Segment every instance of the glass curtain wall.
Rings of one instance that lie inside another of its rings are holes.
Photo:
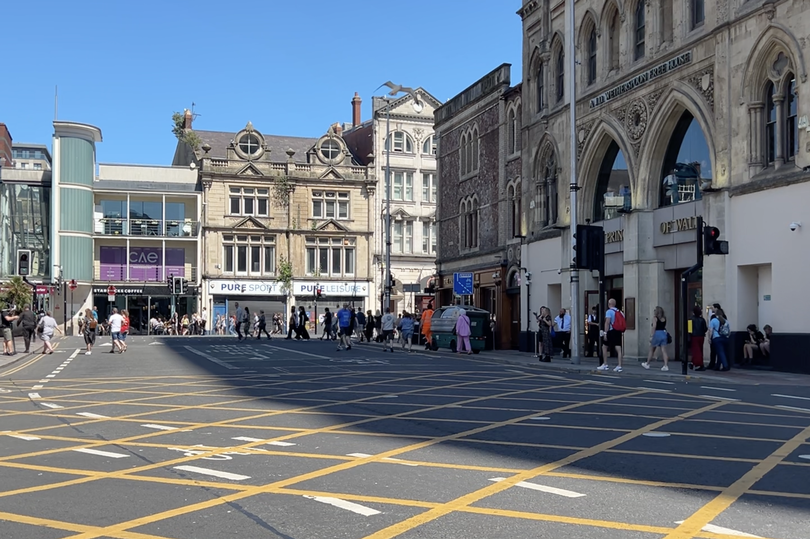
[[[30,277],[41,281],[50,276],[49,240],[50,236],[50,204],[51,188],[47,187],[21,184],[0,183],[0,277],[4,278],[16,274],[15,264],[18,250],[27,249],[32,251]]]

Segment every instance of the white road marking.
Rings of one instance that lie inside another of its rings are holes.
[[[4,393],[3,394],[7,393],[11,393],[11,390],[4,389],[0,389],[0,393]],[[36,387],[32,388],[35,389],[36,389]],[[40,385],[39,387],[41,387]]]
[[[672,436],[669,433],[653,431],[654,432],[648,432],[641,434],[644,436],[649,437],[660,438]]]
[[[46,378],[53,378],[57,375],[51,374],[47,375],[46,374]]]
[[[394,462],[402,465],[414,467],[418,467],[418,464],[410,463],[405,462],[400,459],[392,458],[384,458],[381,460],[385,461]],[[362,453],[352,453],[346,455],[349,456],[359,458],[365,458],[370,457],[373,455]]]
[[[69,357],[70,360],[74,359],[79,353],[82,350],[77,348]]]
[[[519,374],[526,374],[526,373],[522,371],[514,370],[507,369],[506,372],[514,373]]]
[[[567,380],[567,378],[561,376],[551,375],[543,374],[545,375],[539,375],[548,378],[560,380]]]
[[[110,417],[106,416],[89,412],[81,412],[76,415],[81,416],[88,418],[99,419],[108,418]]]
[[[271,445],[275,446],[286,447],[295,446],[296,444],[295,443],[280,441],[271,441],[266,443],[268,444],[266,445]]]
[[[272,349],[280,351],[289,352],[316,358],[321,359],[330,359],[329,357],[296,350],[278,347],[270,345],[263,345]]]
[[[649,387],[645,387],[641,386],[642,387],[638,387],[635,389],[643,390],[659,392],[667,392],[667,393],[671,392],[671,390],[660,388]]]
[[[174,469],[206,475],[238,481],[250,479],[250,476],[248,476],[204,468],[193,466],[184,465],[174,467]]]
[[[810,409],[803,408],[790,406],[782,405],[778,405],[775,407],[782,409],[796,411],[806,412],[810,412]]]
[[[40,383],[46,383],[50,381],[51,380],[45,379],[43,379],[38,382]]]
[[[546,421],[551,419],[550,417],[544,416],[536,416],[529,419],[540,421]]]
[[[243,371],[246,373],[256,373],[259,371]]]
[[[675,382],[662,381],[656,380],[643,380],[644,382],[651,383],[663,384],[670,385],[675,385]]]
[[[22,435],[18,434],[14,434],[9,431],[5,431],[2,433],[7,435],[7,436],[27,441],[33,441],[40,440],[41,438],[34,436]]]
[[[737,402],[741,400],[739,399],[731,398],[718,396],[714,395],[700,395],[700,397],[715,399],[727,401]]]
[[[602,374],[597,374],[596,376],[608,378],[617,379],[621,379],[622,377],[612,375]]]
[[[336,498],[330,497],[311,496],[305,495],[304,497],[318,502],[330,505],[356,513],[365,516],[373,516],[381,513],[380,511],[358,504]]]
[[[806,397],[797,396],[781,394],[772,394],[771,396],[775,397],[784,398],[797,399],[802,400],[806,400],[810,401],[810,398]]]
[[[398,398],[398,395],[384,395],[380,397],[383,398]]]
[[[229,363],[216,358],[194,348],[189,346],[185,346],[185,348],[193,353],[225,368],[233,370],[238,370],[239,368]]]
[[[261,442],[265,440],[256,438],[242,436],[240,437],[233,437],[232,440],[242,441],[249,442]]]
[[[520,481],[515,486],[558,495],[570,498],[575,498],[584,497],[587,495],[581,493],[533,483]],[[497,477],[489,480],[495,482],[500,482],[505,480],[505,478]]]
[[[42,403],[42,406],[48,407],[49,408],[56,409],[65,408],[62,406],[57,404],[51,403]]]
[[[127,458],[131,455],[105,451],[86,448],[81,448],[79,449],[74,449],[73,451],[77,452],[106,457],[118,459],[121,458]]]
[[[28,395],[30,399],[39,399],[42,397],[38,394],[40,393],[29,393]]]
[[[36,390],[37,389],[42,389],[44,386],[41,384],[37,385],[36,385],[31,388],[32,389]],[[11,391],[3,390],[1,392],[9,392]]]
[[[589,381],[590,383],[604,385],[615,385],[614,383],[602,381]]]
[[[806,455],[799,455],[800,460],[801,459],[810,460],[810,454]]]
[[[710,524],[708,524],[702,528],[702,531],[713,533],[729,535],[733,536],[755,538],[760,538],[760,536],[749,534],[735,530],[722,527]],[[676,524],[681,524],[685,521],[677,521]]]
[[[347,387],[339,387],[335,388],[331,388],[334,390],[346,390],[350,388]]]
[[[162,425],[156,424],[143,424],[142,427],[150,428],[160,430],[170,431],[171,430],[178,430],[178,428],[176,427]]]
[[[149,344],[150,346],[153,345],[162,345],[165,343],[158,341],[154,341]]]
[[[703,389],[712,390],[730,392],[736,392],[736,390],[735,389],[723,388],[708,386],[700,386],[702,390]]]

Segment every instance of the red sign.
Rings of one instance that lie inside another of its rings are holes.
[[[50,294],[51,290],[49,286],[43,285],[37,285],[36,288],[36,294],[39,295],[46,295]]]
[[[107,290],[108,295],[113,296],[116,294],[116,290],[115,286],[110,285]]]
[[[74,290],[77,288],[77,284],[75,279],[72,279],[69,284],[69,286],[70,290]]]

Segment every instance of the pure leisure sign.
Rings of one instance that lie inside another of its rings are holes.
[[[590,109],[596,108],[631,91],[672,71],[691,63],[692,59],[692,52],[688,51],[677,56],[659,65],[639,74],[627,81],[595,97],[590,100]]]

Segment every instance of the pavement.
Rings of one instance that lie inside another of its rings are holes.
[[[494,538],[543,537],[567,539],[805,538],[810,512],[810,395],[803,377],[773,373],[704,373],[690,377],[629,366],[621,374],[594,372],[595,363],[574,366],[559,359],[543,365],[520,353],[486,352],[471,357],[442,352],[384,353],[379,345],[355,344],[350,351],[336,351],[333,342],[239,341],[230,337],[132,337],[125,354],[111,354],[106,338],[87,357],[78,338],[61,338],[53,355],[29,355],[0,368],[0,538],[205,539],[227,537],[305,539],[358,538]]]

